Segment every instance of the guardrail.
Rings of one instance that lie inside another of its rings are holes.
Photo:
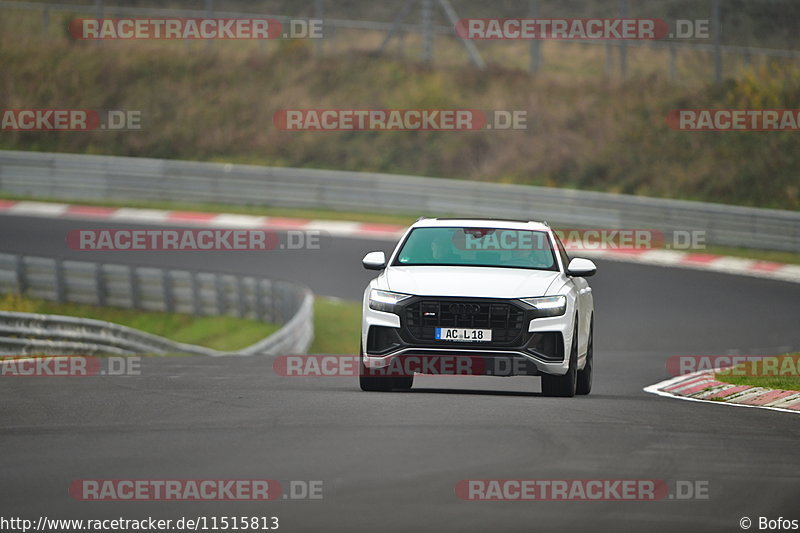
[[[0,351],[4,354],[79,354],[128,355],[139,353],[183,353],[195,355],[218,355],[217,351],[192,345],[176,343],[163,338],[109,322],[66,316],[0,311]]]
[[[76,200],[165,201],[313,208],[356,211],[517,218],[548,221],[554,226],[573,227],[656,229],[668,233],[679,231],[704,231],[707,244],[800,252],[800,213],[788,211],[543,187],[385,174],[209,163],[109,156],[10,151],[0,151],[0,191],[27,196]]]
[[[230,315],[283,325],[280,330],[255,344],[236,353],[247,355],[271,355],[283,353],[305,353],[313,337],[313,296],[307,288],[291,283],[256,277],[77,261],[9,254],[0,254],[0,293],[21,293],[38,299],[144,310],[185,313],[201,316]],[[26,313],[0,312],[0,350],[7,354],[28,353],[86,354],[183,353],[207,355],[221,355],[225,353],[206,348],[179,343],[130,328],[98,320]]]

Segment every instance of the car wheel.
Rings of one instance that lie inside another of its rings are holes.
[[[593,360],[593,319],[592,317],[587,347],[586,359],[584,368],[577,373],[577,379],[576,394],[581,395],[587,395],[591,392],[592,384]]]
[[[379,392],[387,392],[393,389],[410,389],[413,385],[414,376],[402,377],[374,376],[368,376],[363,360],[363,348],[361,348],[359,362],[359,383],[362,391]]]
[[[543,374],[541,380],[542,388],[542,392],[545,396],[560,397],[572,397],[576,394],[577,378],[577,322],[570,352],[568,371],[563,375],[557,375]]]

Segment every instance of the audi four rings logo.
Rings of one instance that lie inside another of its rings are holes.
[[[480,310],[480,306],[476,304],[451,304],[448,309],[451,313],[461,315],[470,315],[477,314]]]

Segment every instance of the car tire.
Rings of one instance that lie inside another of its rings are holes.
[[[586,360],[584,368],[577,373],[577,377],[576,394],[581,395],[587,395],[591,392],[592,386],[593,360],[593,316],[592,318],[587,346]]]
[[[363,347],[360,351],[359,366],[359,383],[362,391],[375,392],[387,392],[396,389],[410,389],[413,385],[414,376],[403,377],[373,376],[367,376],[366,368],[363,361]]]
[[[577,380],[577,325],[577,321],[573,336],[573,340],[570,352],[568,371],[563,375],[559,375],[543,374],[541,378],[542,395],[553,397],[572,397],[576,394]]]

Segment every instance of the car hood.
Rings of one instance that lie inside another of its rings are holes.
[[[516,298],[544,295],[552,283],[560,276],[560,272],[524,269],[473,267],[407,266],[409,267],[390,267],[384,273],[388,290],[403,293],[430,296],[477,297]]]

